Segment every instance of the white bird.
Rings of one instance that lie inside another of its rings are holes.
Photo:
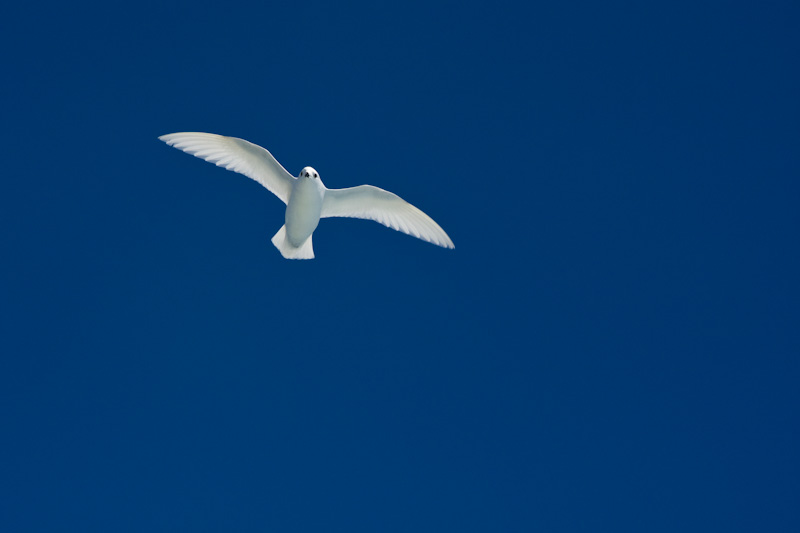
[[[286,204],[285,223],[273,237],[272,242],[286,259],[313,259],[312,235],[319,223],[320,218],[337,217],[347,217],[374,220],[386,226],[445,248],[454,248],[454,244],[441,227],[422,211],[392,193],[370,185],[364,185],[343,189],[329,189],[322,183],[316,170],[311,167],[304,167],[297,178],[290,175],[266,149],[242,139],[206,133],[190,132],[162,135],[159,139],[176,148],[200,158],[244,175],[258,182],[274,194]]]

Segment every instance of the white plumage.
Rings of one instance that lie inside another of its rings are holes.
[[[336,217],[347,217],[373,220],[386,226],[445,248],[454,248],[453,242],[440,226],[424,213],[395,194],[370,185],[364,185],[343,189],[327,189],[319,178],[319,174],[312,167],[305,167],[296,178],[290,175],[266,149],[241,139],[206,133],[188,132],[163,135],[159,139],[174,147],[225,168],[242,174],[258,182],[287,204],[285,224],[271,240],[285,258],[298,259],[310,259],[314,257],[311,237],[321,218]]]

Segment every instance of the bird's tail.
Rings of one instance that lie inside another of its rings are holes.
[[[286,229],[284,224],[272,238],[271,241],[284,257],[288,259],[314,259],[314,254],[312,244],[312,236],[309,236],[307,240],[301,245],[298,247],[293,246],[286,237]]]

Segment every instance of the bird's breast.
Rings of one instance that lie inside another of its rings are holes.
[[[300,178],[295,183],[287,205],[285,221],[287,239],[292,245],[298,247],[303,244],[316,228],[319,222],[324,192],[313,180]]]

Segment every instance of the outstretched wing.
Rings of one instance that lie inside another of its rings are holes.
[[[320,217],[347,217],[373,220],[391,228],[446,248],[454,248],[453,242],[440,226],[422,211],[392,193],[370,185],[363,185],[355,187],[342,189],[326,189]]]
[[[292,183],[295,178],[290,175],[266,149],[242,139],[206,133],[192,132],[183,132],[160,136],[159,139],[176,148],[200,158],[244,175],[258,182],[287,204],[292,188]]]

